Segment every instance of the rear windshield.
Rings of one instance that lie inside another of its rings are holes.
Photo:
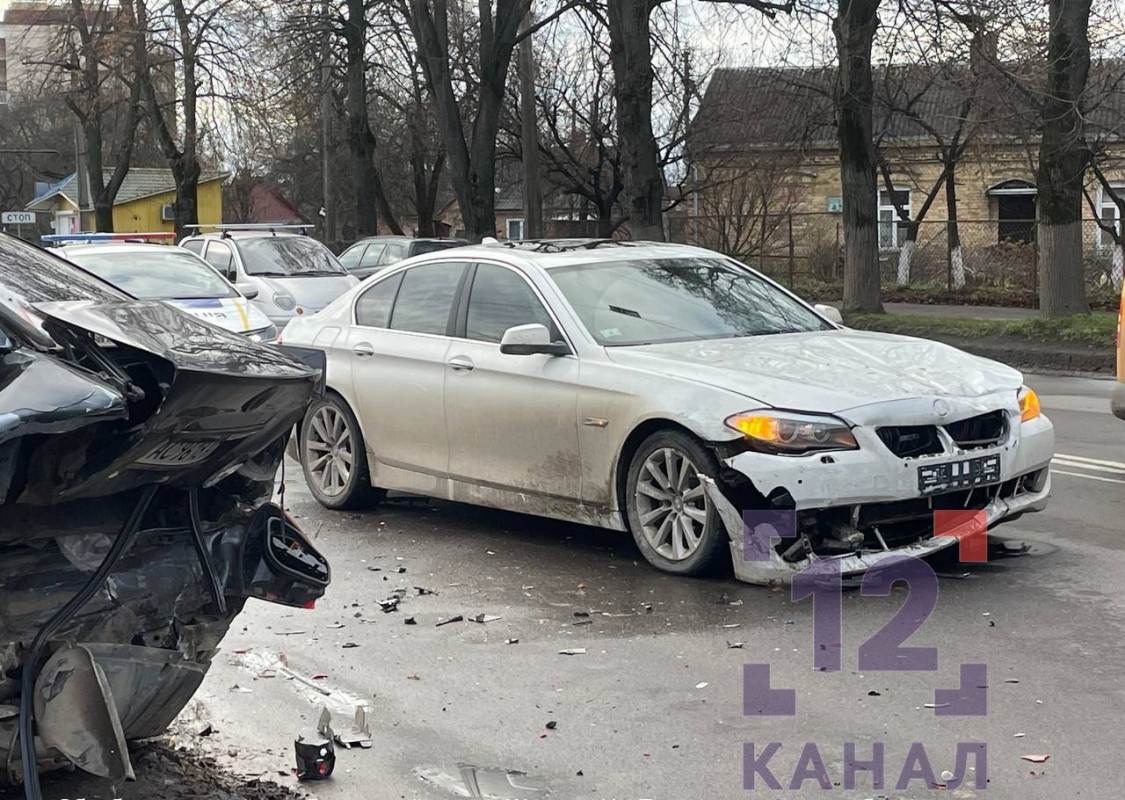
[[[262,276],[278,276],[347,275],[346,271],[332,253],[318,241],[302,236],[269,236],[265,237],[239,240],[237,245],[248,274]]]

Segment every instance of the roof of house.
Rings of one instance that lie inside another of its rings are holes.
[[[122,183],[115,200],[115,206],[152,196],[175,191],[175,182],[170,169],[135,167],[130,169]],[[26,211],[47,210],[41,207],[56,196],[60,195],[77,206],[78,194],[78,186],[76,173],[72,173],[56,184],[49,186],[26,206]],[[200,174],[199,184],[225,179],[228,174],[216,171],[205,171]],[[108,183],[112,176],[113,168],[107,168],[104,172],[104,180]],[[93,207],[89,202],[84,210]],[[91,194],[87,191],[87,198]]]
[[[836,67],[819,68],[757,68],[719,69],[714,72],[691,128],[691,146],[697,153],[766,145],[796,146],[836,142],[836,115],[834,97],[837,87]],[[974,123],[985,135],[1020,137],[1037,132],[1039,115],[1035,95],[1018,90],[995,67],[971,68],[965,64],[932,64],[883,67],[874,69],[873,135],[900,140],[916,138],[934,141],[934,132],[943,137],[951,137],[965,116],[965,97],[973,96]],[[1125,112],[1125,65],[1105,61],[1091,70],[1089,85],[1094,88],[1087,118],[1093,132],[1119,129]]]

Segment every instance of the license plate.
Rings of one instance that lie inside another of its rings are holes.
[[[966,488],[1000,482],[1000,455],[991,455],[954,462],[921,466],[918,469],[918,482],[920,493],[927,494]]]
[[[216,440],[196,442],[167,442],[143,457],[136,461],[141,464],[161,466],[183,466],[201,462],[211,455],[219,446],[220,442]]]

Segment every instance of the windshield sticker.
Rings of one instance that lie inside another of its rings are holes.
[[[610,328],[606,329],[601,329],[599,332],[600,336],[607,339],[609,338],[618,337],[622,335],[620,329],[616,328]]]

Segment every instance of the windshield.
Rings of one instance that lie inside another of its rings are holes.
[[[551,276],[594,338],[604,346],[621,346],[832,329],[830,325],[798,301],[740,265],[722,258],[672,258],[587,264],[551,269]]]
[[[158,300],[178,299],[225,298],[238,296],[234,288],[208,265],[189,253],[169,248],[159,250],[103,252],[92,249],[67,254],[68,258],[84,268],[138,298]]]
[[[239,240],[238,245],[248,275],[271,276],[324,275],[338,276],[347,274],[334,255],[325,247],[315,240],[302,236],[271,236],[258,238]]]
[[[111,302],[125,300],[128,296],[60,258],[55,257],[40,249],[5,234],[0,234],[0,320],[13,329],[41,345],[50,346],[50,341],[41,330],[42,318],[32,309],[32,304],[43,302],[81,300],[91,300],[97,302]]]

